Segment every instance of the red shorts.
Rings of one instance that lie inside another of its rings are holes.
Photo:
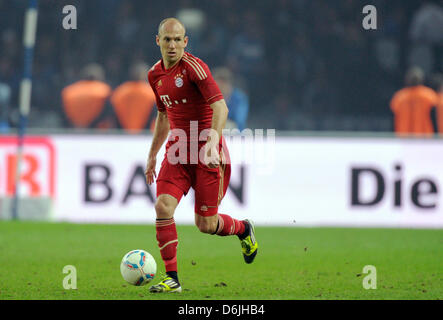
[[[195,191],[195,212],[201,216],[212,216],[218,213],[218,206],[226,193],[229,183],[231,171],[231,163],[221,164],[216,168],[210,168],[205,165],[200,163],[196,164],[170,164],[166,156],[161,165],[159,174],[157,178],[157,197],[162,194],[168,194],[175,197],[179,203],[183,195],[186,195],[191,186]]]

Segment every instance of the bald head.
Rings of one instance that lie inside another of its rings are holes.
[[[184,37],[186,31],[185,27],[181,21],[175,18],[171,17],[165,19],[160,22],[158,29],[158,34],[159,36],[165,32],[182,33]]]
[[[183,55],[188,42],[188,38],[185,34],[185,27],[178,19],[174,18],[168,18],[161,21],[159,25],[158,31],[158,35],[156,37],[156,42],[160,49],[162,57],[164,63],[166,68],[172,67],[174,65],[180,60]]]

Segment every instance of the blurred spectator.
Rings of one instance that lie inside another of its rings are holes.
[[[105,128],[111,126],[108,119],[103,121],[103,116],[105,113],[106,101],[109,97],[111,92],[111,87],[104,82],[105,76],[103,68],[98,64],[93,63],[85,66],[81,73],[82,79],[64,88],[61,93],[63,103],[64,111],[70,126],[77,128],[89,128],[98,127]]]
[[[424,1],[423,3],[413,16],[410,29],[410,35],[412,40],[417,41],[421,41],[432,44],[443,44],[443,7],[430,1]]]
[[[153,91],[147,81],[147,73],[149,69],[149,66],[143,63],[138,63],[131,67],[131,80],[124,83],[115,89],[111,97],[111,101],[120,126],[127,131],[133,133],[138,133],[145,129],[148,124],[148,120],[153,118],[151,114],[153,113],[155,102],[155,96]]]
[[[220,56],[225,56],[227,38],[228,34],[226,26],[221,25],[215,20],[210,20],[206,19],[205,27],[201,36],[201,40],[195,53],[199,56],[210,65],[216,65],[220,63]],[[190,41],[193,48],[194,46],[194,38],[190,36]],[[188,46],[190,45],[188,41]]]
[[[400,63],[400,46],[398,42],[391,39],[383,38],[375,42],[375,52],[377,61],[382,69],[388,72],[393,72],[397,71]]]
[[[424,74],[421,68],[413,67],[407,71],[405,78],[406,87],[396,92],[391,101],[391,109],[394,114],[394,124],[396,134],[400,136],[409,135],[432,136],[434,132],[431,116],[431,110],[437,103],[437,96],[434,90],[423,85],[424,79]]]
[[[139,29],[139,24],[142,22],[135,19],[134,4],[128,1],[121,1],[121,4],[117,11],[117,15],[115,25],[119,27],[115,29],[116,35],[116,39],[118,43],[125,46],[130,45],[132,41],[134,41],[136,34]]]
[[[443,67],[439,65],[443,59],[443,1],[437,1],[440,3],[435,3],[425,0],[413,15],[410,27],[410,37],[414,43],[414,47],[410,54],[411,55],[410,59],[418,59],[417,55],[421,55],[421,59],[420,66],[424,67],[427,74],[431,73],[435,67],[436,68]]]
[[[221,67],[214,69],[213,76],[217,83],[223,95],[229,109],[228,120],[225,128],[237,128],[241,131],[247,127],[247,121],[249,109],[249,100],[247,94],[240,89],[234,86],[233,80],[233,76],[231,72],[228,68]]]
[[[264,33],[262,25],[259,20],[259,16],[256,11],[249,9],[244,16],[244,23],[242,26],[243,30],[234,36],[229,46],[227,61],[230,69],[241,75],[250,83],[261,88],[263,83],[264,77],[266,70],[265,47],[264,41]]]
[[[11,91],[8,85],[3,83],[0,83],[0,133],[5,133],[9,131],[9,109],[10,91]]]
[[[183,8],[179,9],[176,16],[186,27],[186,33],[191,40],[188,44],[187,50],[191,52],[200,52],[199,50],[201,42],[201,38],[203,34],[206,17],[204,12],[200,9],[193,7],[189,1],[182,2]]]

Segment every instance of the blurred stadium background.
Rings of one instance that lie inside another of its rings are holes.
[[[227,0],[215,1],[170,0],[166,6],[161,2],[132,0],[58,1],[40,0],[33,75],[32,109],[29,124],[31,128],[62,128],[66,126],[59,92],[66,86],[79,79],[81,68],[91,62],[100,63],[105,69],[106,82],[114,88],[128,79],[131,63],[140,60],[152,65],[160,57],[154,39],[160,19],[167,16],[179,16],[187,23],[190,40],[190,51],[205,60],[211,68],[227,66],[234,70],[236,83],[247,92],[251,104],[247,125],[251,128],[275,128],[279,130],[304,130],[393,131],[393,123],[389,103],[394,92],[403,86],[404,73],[410,65],[419,65],[425,70],[427,83],[432,74],[442,71],[443,65],[441,1],[433,1],[439,10],[422,8],[430,1],[364,1],[358,0],[326,1],[286,0],[253,2]],[[0,5],[0,82],[8,85],[11,90],[9,117],[12,128],[17,122],[18,89],[23,70],[22,36],[24,13],[28,1],[13,1],[1,0]],[[362,8],[368,4],[374,5],[378,10],[377,30],[363,30],[362,25]],[[76,5],[78,18],[78,30],[62,29],[63,9],[64,5]]]
[[[23,29],[27,0],[0,0],[0,250],[0,299],[139,299],[144,297],[134,288],[123,288],[116,266],[124,253],[139,246],[147,249],[161,262],[153,235],[155,186],[146,186],[143,174],[156,110],[151,97],[148,104],[119,103],[116,92],[120,85],[140,78],[140,70],[157,62],[161,55],[154,41],[160,20],[174,15],[184,22],[190,40],[188,50],[208,63],[223,90],[237,89],[236,97],[229,99],[230,127],[264,129],[264,143],[247,147],[235,138],[228,140],[233,165],[230,187],[220,209],[238,218],[252,218],[260,227],[262,255],[256,262],[256,292],[244,292],[246,267],[238,267],[237,246],[230,242],[217,252],[212,249],[219,245],[214,236],[204,243],[197,229],[182,225],[193,224],[193,193],[182,200],[175,217],[183,236],[183,278],[195,290],[184,294],[186,298],[255,299],[393,299],[442,299],[442,285],[443,175],[442,164],[443,100],[443,1],[284,0],[266,1],[226,0],[182,0],[156,1],[134,0],[39,0],[37,32],[32,73],[31,107],[22,156],[17,156],[20,90],[24,67]],[[395,93],[405,87],[405,74],[413,66],[415,79],[422,76],[432,98],[419,115],[410,116],[409,123],[432,122],[432,132],[410,131],[415,136],[396,136],[391,100]],[[62,98],[66,87],[92,76],[105,84],[100,102],[72,103]],[[60,287],[59,274],[48,267],[55,265],[60,271],[66,264],[76,264],[83,273],[82,290],[67,294]],[[374,264],[382,271],[378,290],[362,290],[360,275],[364,264]],[[39,220],[43,223],[1,221],[12,219],[18,158],[21,162],[18,220]],[[377,30],[364,30],[362,8],[369,3],[377,9]],[[223,295],[212,285],[195,279],[199,267],[210,269],[209,281],[230,282]],[[64,30],[65,5],[76,7],[77,30]],[[31,282],[26,277],[28,264],[10,265],[25,250],[32,252],[28,261],[35,271]],[[230,275],[216,267],[221,259],[240,273]],[[114,227],[46,222],[115,223]],[[270,284],[280,292],[270,294],[265,285]],[[412,229],[410,230],[382,230],[374,227]],[[245,154],[252,156],[253,162],[243,162]],[[370,229],[333,229],[337,227],[358,227]],[[292,227],[335,227],[305,229]],[[161,150],[156,163],[160,166]]]

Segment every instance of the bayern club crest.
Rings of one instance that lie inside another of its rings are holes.
[[[178,74],[174,77],[175,79],[175,83],[176,87],[180,87],[179,88],[183,86],[184,82],[183,80],[183,76],[182,74]]]

